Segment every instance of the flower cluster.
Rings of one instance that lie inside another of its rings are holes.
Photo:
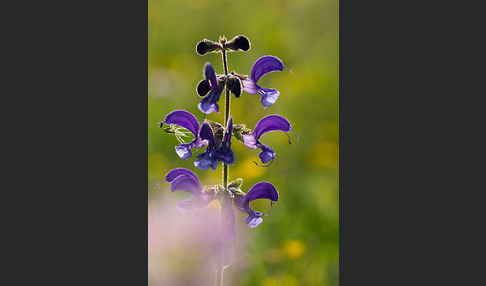
[[[235,163],[235,156],[231,148],[231,138],[235,138],[249,148],[254,149],[260,149],[259,157],[264,166],[268,166],[277,158],[274,150],[260,141],[263,135],[272,131],[282,131],[287,133],[293,130],[289,121],[285,117],[275,114],[266,116],[257,123],[253,130],[247,128],[245,124],[237,124],[233,122],[229,109],[225,109],[225,125],[206,119],[199,121],[195,115],[185,110],[175,110],[169,113],[159,125],[167,132],[175,135],[181,143],[175,146],[175,151],[180,158],[184,160],[191,158],[194,150],[206,148],[195,157],[194,166],[201,170],[216,169],[220,161],[224,166],[223,179],[223,185],[202,186],[196,174],[186,168],[177,168],[168,172],[165,179],[170,185],[171,191],[184,191],[193,195],[177,205],[177,209],[184,213],[192,209],[204,207],[214,200],[220,200],[222,208],[222,225],[231,236],[235,238],[235,217],[233,206],[247,215],[246,224],[253,229],[263,221],[263,213],[252,209],[249,204],[256,199],[268,199],[273,203],[278,201],[279,194],[273,184],[266,182],[260,182],[252,186],[246,193],[241,190],[243,180],[239,178],[228,184],[228,166]],[[277,89],[261,87],[258,82],[266,74],[277,71],[283,71],[286,67],[279,58],[272,56],[264,56],[260,58],[252,65],[250,76],[227,71],[226,53],[232,51],[248,51],[251,45],[247,37],[239,35],[228,41],[223,37],[217,42],[205,39],[198,43],[196,50],[199,55],[215,52],[221,52],[223,57],[224,74],[217,74],[211,63],[206,63],[203,69],[203,79],[197,84],[197,93],[202,99],[197,106],[204,116],[220,111],[219,102],[222,92],[226,90],[226,101],[228,107],[230,94],[240,99],[242,92],[249,94],[259,94],[263,108],[268,108],[276,102],[281,93]],[[184,140],[189,136],[192,140]]]
[[[278,192],[272,184],[267,182],[260,182],[251,187],[247,193],[242,192],[240,188],[242,184],[242,180],[240,179],[229,184],[228,191],[225,192],[224,187],[220,185],[202,187],[196,174],[189,170],[184,168],[176,168],[167,173],[165,180],[171,184],[171,191],[184,191],[193,195],[191,197],[178,203],[177,208],[183,213],[195,208],[200,208],[204,207],[211,201],[220,197],[233,199],[236,208],[248,215],[246,221],[247,225],[253,228],[257,226],[263,221],[262,217],[264,213],[253,210],[250,206],[250,202],[257,199],[267,199],[273,202],[278,201]],[[232,207],[223,209],[226,218],[234,218],[234,212]],[[231,232],[234,232],[234,219],[229,221]]]

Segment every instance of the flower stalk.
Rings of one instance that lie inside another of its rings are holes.
[[[225,131],[228,127],[227,125],[228,121],[230,114],[230,108],[231,102],[230,91],[227,84],[225,86],[225,112],[224,117]],[[224,269],[226,268],[224,264],[224,253],[221,253],[221,257],[219,265],[217,265],[217,271],[216,276],[217,282],[216,286],[223,286]],[[222,52],[222,58],[224,70],[224,74],[227,81],[228,71],[227,56],[226,51],[224,47],[226,40],[223,36],[220,41],[223,47]],[[223,162],[223,171],[222,178],[224,189],[227,190],[228,188],[229,165]],[[220,201],[223,210],[224,204],[228,203],[226,200],[222,199]],[[225,218],[221,215],[221,225],[224,225],[223,221]]]
[[[217,286],[223,286],[224,270],[230,266],[233,247],[236,240],[235,217],[234,208],[248,215],[245,221],[249,228],[254,228],[263,222],[263,213],[249,207],[251,202],[258,199],[266,199],[273,203],[278,201],[279,193],[271,183],[262,181],[253,185],[246,194],[242,189],[243,179],[239,178],[229,183],[229,166],[235,162],[235,157],[231,147],[231,137],[233,136],[251,149],[261,149],[259,156],[264,166],[269,166],[277,156],[273,149],[261,142],[261,136],[271,131],[283,131],[287,133],[293,129],[287,119],[279,115],[269,115],[261,119],[252,131],[242,123],[235,124],[231,115],[231,93],[239,99],[243,92],[260,95],[263,109],[273,105],[281,93],[275,89],[261,87],[258,83],[259,79],[266,74],[276,71],[282,71],[286,68],[281,60],[273,56],[261,56],[251,68],[250,75],[243,75],[233,72],[229,73],[227,53],[231,51],[249,51],[250,43],[246,36],[238,35],[228,41],[223,35],[218,42],[205,39],[197,43],[196,50],[199,55],[220,51],[225,74],[217,74],[210,62],[206,62],[203,71],[203,78],[197,85],[197,94],[202,98],[197,107],[205,115],[220,111],[218,103],[224,89],[225,93],[224,124],[205,119],[201,122],[191,113],[185,110],[175,110],[169,113],[160,124],[162,130],[175,136],[180,143],[175,147],[175,151],[182,160],[188,160],[196,149],[206,148],[204,152],[197,155],[193,165],[201,170],[216,169],[221,161],[223,165],[221,185],[202,186],[195,172],[184,168],[176,168],[168,172],[165,179],[171,186],[170,191],[184,191],[190,193],[191,197],[178,203],[176,208],[182,213],[206,206],[216,199],[219,203],[219,213],[215,227],[220,229],[216,242],[219,246],[214,262],[216,267],[214,281]],[[191,134],[195,137],[191,142],[187,142]]]

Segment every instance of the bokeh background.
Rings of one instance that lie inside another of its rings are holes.
[[[193,170],[204,184],[217,184],[221,182],[221,166],[215,171],[200,171],[193,166],[194,157],[186,161],[180,160],[174,150],[177,141],[175,137],[163,132],[157,125],[172,109],[184,109],[193,113],[201,120],[203,115],[196,107],[201,98],[197,96],[196,87],[202,76],[204,62],[210,61],[218,73],[224,73],[220,54],[197,55],[194,47],[203,38],[217,40],[220,34],[230,38],[238,34],[245,34],[252,43],[251,51],[228,53],[229,70],[248,75],[252,65],[260,56],[271,55],[279,57],[292,70],[267,74],[259,82],[261,86],[279,89],[281,95],[273,106],[263,110],[259,95],[244,94],[238,99],[232,98],[231,113],[236,123],[245,123],[251,128],[263,117],[270,114],[279,114],[289,119],[300,140],[288,144],[287,136],[282,131],[266,134],[261,141],[273,148],[277,154],[275,162],[269,168],[257,167],[252,161],[258,161],[258,151],[249,149],[238,141],[232,140],[236,161],[230,168],[230,180],[239,177],[244,179],[243,191],[260,181],[269,181],[278,188],[280,200],[271,210],[267,200],[257,200],[251,206],[271,213],[258,228],[251,229],[244,225],[245,214],[237,213],[238,232],[240,237],[238,254],[232,267],[226,271],[226,285],[338,285],[339,243],[338,166],[338,0],[205,1],[183,0],[149,0],[148,22],[149,80],[148,119],[149,141],[149,236],[162,236],[173,229],[155,229],[158,225],[154,220],[164,220],[164,215],[151,215],[161,205],[167,206],[186,197],[184,192],[169,193],[168,184],[158,184],[171,168],[184,167]],[[186,276],[203,269],[200,261],[191,260],[191,249],[171,247],[171,252],[149,244],[149,285],[164,285],[159,278],[174,275],[174,279],[185,276],[180,285],[192,285]],[[211,114],[206,118],[222,122],[224,111],[224,94],[220,101],[220,114]],[[171,241],[164,239],[161,244],[170,245]]]

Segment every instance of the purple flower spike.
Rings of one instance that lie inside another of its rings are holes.
[[[278,193],[274,186],[270,183],[266,182],[260,182],[251,187],[248,193],[237,201],[237,207],[242,211],[248,214],[246,222],[249,227],[253,228],[259,225],[263,220],[262,216],[265,214],[252,210],[250,206],[250,202],[257,199],[268,199],[274,202],[278,201]]]
[[[260,87],[257,83],[260,78],[264,75],[271,72],[278,71],[283,71],[284,68],[286,68],[282,61],[276,57],[272,56],[263,56],[256,61],[252,67],[250,77],[243,80],[242,82],[243,86],[243,90],[249,94],[257,94],[257,93],[261,95],[261,102],[265,108],[275,103],[278,98],[280,94],[276,89],[266,88]]]
[[[260,148],[261,150],[259,156],[261,160],[264,164],[271,161],[276,158],[276,153],[269,147],[259,141],[260,137],[266,133],[272,131],[280,131],[289,132],[292,130],[290,122],[285,118],[279,115],[270,115],[261,119],[256,125],[252,133],[247,135],[243,135],[243,141],[246,146],[252,149]]]
[[[219,113],[219,107],[217,103],[219,99],[224,87],[222,84],[218,84],[218,82],[215,71],[210,63],[206,63],[204,70],[205,81],[209,83],[210,88],[209,90],[209,94],[203,99],[201,101],[198,105],[198,107],[203,113],[208,114],[215,112]]]
[[[178,168],[170,171],[166,176],[166,181],[171,183],[171,191],[183,191],[191,193],[193,196],[181,202],[177,206],[178,210],[183,213],[192,208],[202,207],[208,204],[211,198],[204,193],[199,181],[198,177],[191,171],[187,169],[183,168]]]
[[[192,156],[191,148],[202,148],[205,144],[199,139],[199,130],[200,126],[198,121],[194,115],[184,110],[175,110],[168,114],[164,120],[166,124],[173,124],[185,128],[191,132],[195,137],[193,141],[189,143],[185,144],[181,144],[175,147],[176,152],[181,159],[185,160]]]

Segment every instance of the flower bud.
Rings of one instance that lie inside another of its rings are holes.
[[[198,95],[202,97],[206,95],[209,92],[210,88],[210,84],[208,80],[201,80],[198,85],[197,88]]]
[[[245,36],[241,35],[237,35],[239,36],[236,36],[232,39],[229,42],[225,43],[225,47],[226,47],[232,50],[237,51],[237,50],[248,51],[249,50],[251,45],[249,39]]]
[[[228,80],[227,86],[230,90],[237,98],[240,97],[241,93],[241,81],[235,76],[233,76],[231,75]]]
[[[203,55],[210,52],[217,51],[221,49],[221,45],[218,43],[210,40],[204,39],[198,43],[196,47],[196,50],[199,55]]]

